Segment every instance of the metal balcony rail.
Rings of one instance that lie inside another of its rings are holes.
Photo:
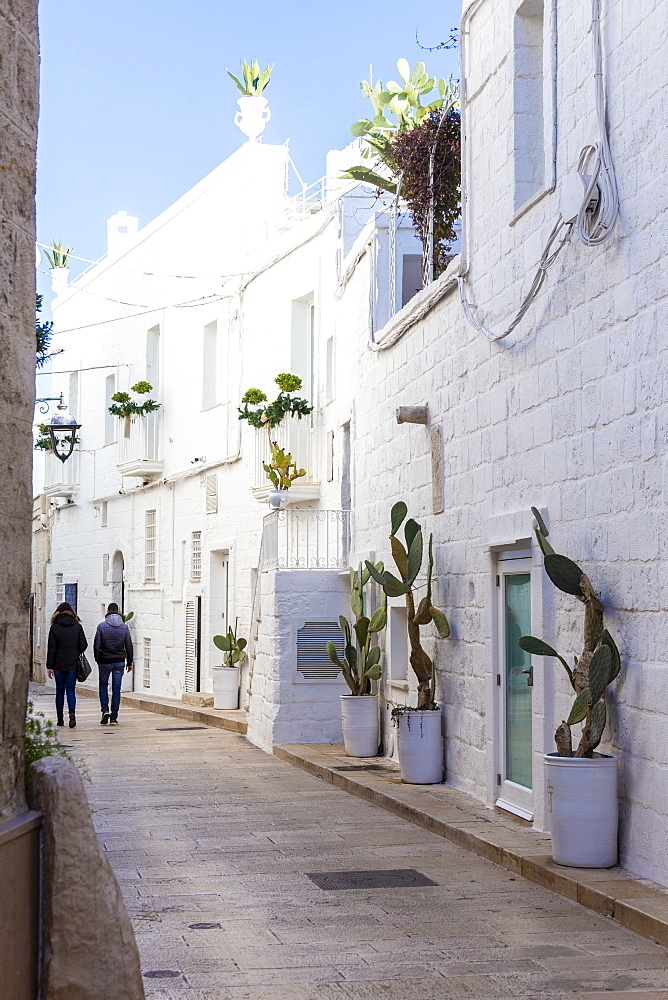
[[[261,566],[262,570],[277,569],[303,570],[322,569],[347,570],[350,529],[350,510],[314,510],[302,508],[290,508],[273,512],[264,517],[262,541],[262,561]]]

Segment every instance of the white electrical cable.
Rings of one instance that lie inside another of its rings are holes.
[[[603,66],[601,30],[601,0],[592,0],[591,30],[593,46],[594,80],[599,141],[584,147],[580,155],[577,170],[584,188],[584,194],[577,216],[567,222],[560,215],[548,239],[531,286],[513,320],[502,333],[496,334],[478,320],[466,294],[466,282],[469,269],[467,211],[467,169],[464,122],[466,73],[465,62],[464,26],[485,0],[479,0],[466,10],[462,18],[460,36],[460,73],[462,92],[462,191],[463,243],[462,265],[458,279],[461,303],[466,319],[490,341],[497,342],[508,336],[518,325],[537,296],[545,280],[546,272],[570,238],[573,227],[584,244],[591,246],[600,245],[609,237],[619,212],[619,198],[608,134]],[[554,252],[552,247],[560,231],[564,226],[566,230]]]

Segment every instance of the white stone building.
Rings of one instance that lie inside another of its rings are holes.
[[[259,563],[263,508],[250,493],[259,483],[254,433],[236,421],[236,402],[249,384],[269,390],[276,371],[301,373],[316,409],[312,427],[293,425],[293,444],[311,479],[299,507],[309,511],[342,511],[331,537],[332,559],[388,558],[389,508],[400,497],[434,537],[438,576],[436,602],[449,615],[453,638],[433,641],[444,719],[447,779],[491,807],[498,805],[546,829],[548,801],[541,760],[570,704],[568,681],[551,660],[533,657],[533,686],[520,689],[504,640],[509,610],[520,610],[530,630],[570,657],[581,650],[581,611],[548,583],[531,530],[530,505],[542,510],[556,549],[581,563],[605,603],[607,624],[622,650],[623,668],[611,699],[607,748],[620,753],[622,862],[630,869],[668,885],[666,609],[664,468],[668,386],[662,321],[666,315],[665,114],[666,0],[605,0],[601,33],[609,134],[621,211],[607,240],[589,247],[573,231],[549,270],[534,304],[508,338],[495,340],[517,313],[559,215],[570,219],[581,148],[602,139],[596,109],[591,7],[571,0],[477,0],[464,11],[461,38],[464,105],[464,229],[462,254],[442,277],[391,316],[387,216],[363,188],[330,188],[297,215],[284,193],[285,148],[247,144],[141,233],[118,235],[110,256],[57,301],[54,316],[69,367],[80,369],[66,388],[82,426],[78,473],[72,463],[71,483],[47,487],[52,496],[70,495],[51,516],[50,604],[77,582],[80,612],[89,632],[108,600],[125,588],[125,606],[136,611],[137,685],[174,698],[190,686],[209,690],[213,635],[224,612],[249,632],[260,567],[260,625],[250,703],[249,736],[262,746],[293,739],[328,740],[337,737],[339,680],[307,678],[308,644],[345,603],[345,578],[337,569],[278,571],[268,533]],[[118,441],[119,425],[104,415],[111,391],[145,377],[154,384],[161,407],[151,439]],[[381,694],[392,704],[411,701],[401,607],[392,601]],[[428,425],[396,424],[397,406],[427,404]],[[402,230],[395,259],[409,270],[419,247],[410,232]],[[464,294],[484,332],[467,322],[456,286],[461,272]],[[393,730],[384,725],[385,750],[394,751]],[[327,172],[332,180],[341,170],[340,153]],[[396,306],[403,302],[401,274],[396,275]]]

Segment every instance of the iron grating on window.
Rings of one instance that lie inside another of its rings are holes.
[[[318,622],[307,622],[297,632],[297,670],[302,676],[304,680],[314,681],[335,680],[340,676],[340,670],[331,661],[327,652],[327,642],[332,640],[340,658],[343,656],[345,642],[338,623],[334,621],[320,621]]]

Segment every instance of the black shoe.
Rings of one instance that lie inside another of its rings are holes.
[[[119,725],[118,720],[116,717],[112,717],[110,720],[110,724],[113,725]]]
[[[75,728],[76,726],[76,720],[75,711],[70,711],[69,714],[69,728]]]
[[[100,725],[107,725],[110,719],[110,713],[107,711],[103,711]]]
[[[57,726],[64,726],[64,721],[63,717],[58,717],[57,720]]]

